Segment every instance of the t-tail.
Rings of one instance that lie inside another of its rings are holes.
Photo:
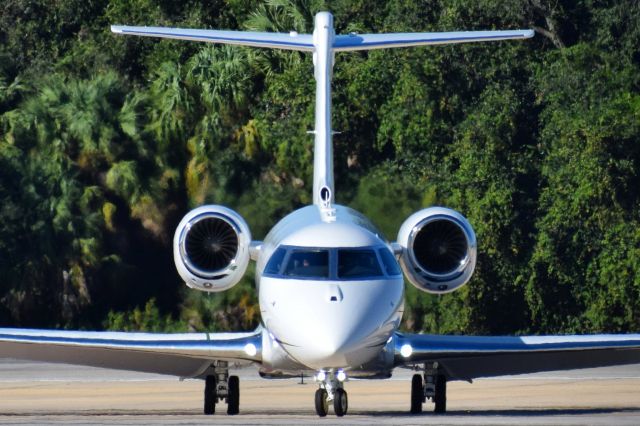
[[[206,30],[154,27],[111,26],[113,33],[187,40],[258,47],[312,52],[316,85],[315,129],[313,197],[314,204],[327,208],[334,200],[333,158],[331,116],[331,85],[332,73],[336,52],[419,46],[530,38],[535,33],[531,30],[446,32],[370,34],[358,34],[336,35],[333,26],[333,15],[328,12],[320,12],[315,15],[315,27],[312,35],[294,32],[282,33]]]

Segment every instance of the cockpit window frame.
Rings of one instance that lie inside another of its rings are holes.
[[[403,274],[395,275],[388,273],[387,268],[384,263],[380,253],[380,249],[389,250],[387,246],[383,245],[360,246],[354,247],[319,247],[303,246],[281,245],[276,248],[270,256],[266,263],[262,273],[264,277],[290,280],[331,281],[347,282],[350,281],[366,281],[395,279]],[[339,277],[338,272],[338,254],[340,250],[353,251],[366,250],[374,253],[380,273],[379,275],[351,277]],[[285,271],[289,263],[293,253],[308,252],[313,252],[316,251],[328,251],[328,269],[329,273],[328,277],[318,276],[300,276],[286,275]],[[265,272],[269,269],[270,263],[277,252],[284,249],[286,252],[277,274]]]

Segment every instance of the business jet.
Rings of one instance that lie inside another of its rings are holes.
[[[446,207],[431,207],[415,212],[402,223],[395,242],[389,242],[365,216],[349,208],[335,203],[331,116],[331,78],[336,52],[529,38],[534,34],[531,30],[335,35],[332,14],[322,11],[315,16],[314,34],[248,32],[147,27],[111,26],[113,33],[301,51],[312,53],[316,86],[313,204],[294,211],[279,221],[262,241],[253,241],[248,224],[235,210],[219,205],[204,205],[188,213],[180,223],[173,239],[174,260],[179,274],[189,288],[206,292],[219,292],[233,287],[243,276],[251,259],[257,263],[255,276],[261,315],[261,326],[252,333],[187,333],[179,334],[0,329],[0,356],[166,374],[187,378],[204,378],[204,414],[214,414],[217,402],[226,402],[228,414],[239,414],[239,377],[228,373],[237,366],[254,364],[263,379],[313,376],[318,386],[314,399],[316,414],[324,418],[332,406],[336,416],[347,414],[348,401],[345,383],[352,379],[381,379],[390,378],[395,367],[414,369],[411,382],[410,413],[420,413],[428,399],[438,413],[446,412],[446,386],[448,381],[522,373],[636,363],[640,362],[640,334],[612,335],[498,337],[448,336],[403,333],[398,330],[404,310],[404,275],[411,284],[428,293],[443,294],[457,290],[467,283],[475,270],[478,244],[471,224],[463,215]]]

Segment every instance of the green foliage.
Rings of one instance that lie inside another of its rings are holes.
[[[188,324],[190,329],[201,331],[236,331],[243,330],[247,331],[254,330],[260,322],[260,312],[257,302],[257,295],[252,280],[255,269],[252,265],[243,279],[235,286],[225,292],[217,293],[207,293],[185,290],[182,311],[182,320]]]
[[[106,330],[121,331],[150,332],[187,332],[186,324],[175,320],[169,315],[162,315],[156,304],[156,300],[152,298],[144,306],[144,310],[137,307],[131,311],[125,312],[116,312],[110,311],[104,324],[103,325]]]
[[[466,313],[472,317],[467,320],[479,332],[506,332],[512,329],[520,330],[526,328],[528,313],[523,300],[522,271],[525,266],[531,243],[528,233],[532,217],[527,214],[531,201],[526,199],[524,192],[528,192],[527,196],[535,195],[535,188],[525,187],[534,171],[529,169],[531,162],[532,141],[523,128],[526,124],[522,118],[524,111],[524,104],[513,89],[500,83],[487,87],[456,129],[456,134],[445,159],[445,166],[453,179],[448,179],[439,187],[446,195],[446,204],[464,213],[474,226],[479,243],[478,272],[470,285]],[[506,317],[510,319],[507,326],[502,319]]]
[[[541,173],[544,180],[537,217],[537,240],[530,264],[532,271],[527,287],[527,296],[536,326],[553,331],[600,330],[631,330],[637,326],[636,269],[633,251],[628,249],[628,243],[634,240],[640,202],[638,165],[640,152],[638,147],[640,102],[631,70],[608,54],[580,44],[561,52],[553,66],[538,75],[543,82],[539,101],[543,107],[541,141],[544,151]],[[623,240],[621,230],[628,232]]]
[[[389,239],[393,240],[404,220],[416,210],[435,204],[435,195],[432,187],[425,183],[417,184],[407,177],[396,177],[400,174],[392,164],[386,163],[372,171],[361,179],[356,195],[350,203],[351,207],[359,211],[369,218]]]
[[[640,100],[639,9],[624,2],[461,1],[259,0],[199,1],[136,0],[47,2],[42,0],[6,0],[0,7],[0,322],[8,325],[100,328],[155,331],[251,329],[260,319],[250,272],[237,287],[223,294],[210,295],[187,290],[174,273],[170,243],[177,222],[190,208],[203,203],[229,204],[247,218],[256,239],[263,238],[277,220],[311,200],[313,142],[314,84],[310,54],[114,36],[108,24],[152,25],[310,32],[316,11],[333,10],[337,32],[447,31],[469,29],[536,28],[534,40],[339,54],[334,69],[334,111],[336,187],[338,200],[363,212],[393,240],[401,222],[415,210],[433,204],[449,205],[468,217],[477,232],[479,247],[478,269],[468,287],[438,298],[408,286],[404,328],[441,333],[523,333],[637,331],[640,327],[640,212]]]

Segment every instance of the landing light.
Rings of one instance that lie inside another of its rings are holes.
[[[344,382],[346,379],[346,373],[344,371],[341,370],[337,373],[336,378],[339,380],[337,381]]]
[[[257,350],[256,346],[252,343],[247,343],[249,344],[245,345],[244,350],[247,355],[252,357],[256,355],[257,351]]]
[[[412,354],[412,352],[413,350],[411,345],[409,344],[405,344],[401,347],[400,352],[400,354],[405,358],[409,358]]]
[[[316,377],[318,381],[324,381],[326,378],[326,373],[323,371],[319,371]]]

